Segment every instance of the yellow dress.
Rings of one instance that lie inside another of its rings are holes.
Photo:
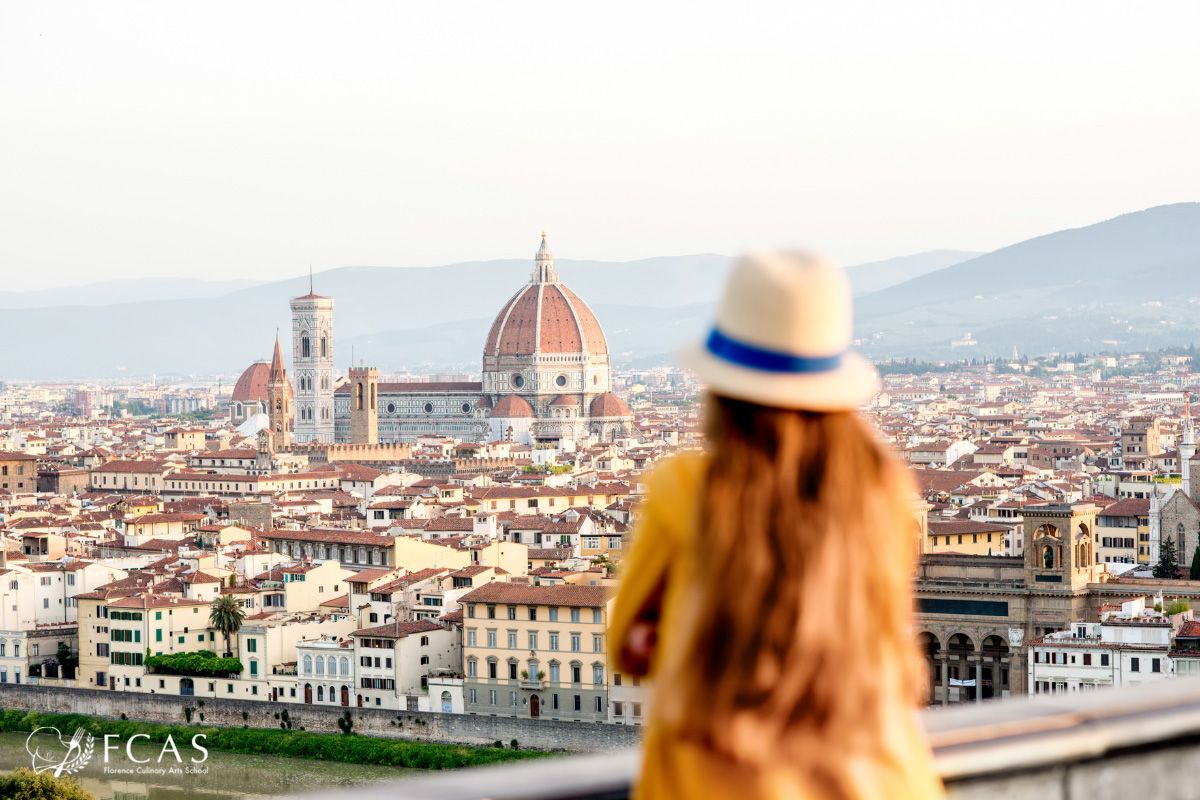
[[[689,547],[696,527],[693,518],[706,469],[706,455],[686,452],[664,461],[647,480],[647,498],[641,509],[635,542],[623,569],[621,586],[611,613],[610,648],[616,670],[636,675],[636,670],[622,661],[621,654],[630,629],[652,595],[665,583],[658,626],[657,648],[661,653],[676,646],[677,633],[672,624],[686,577],[676,573],[688,563],[677,556]],[[634,794],[637,800],[690,800],[694,798],[732,799],[815,800],[823,795],[806,782],[805,776],[783,765],[769,773],[735,765],[693,744],[669,740],[655,724],[652,688],[643,747],[644,758],[640,778]],[[853,767],[858,798],[943,798],[943,788],[933,769],[930,750],[912,710],[898,707],[884,735],[891,757],[884,761],[866,761]],[[654,666],[651,662],[649,677],[653,678]]]

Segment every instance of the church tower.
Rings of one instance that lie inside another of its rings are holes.
[[[351,442],[358,444],[378,444],[378,412],[377,405],[378,371],[376,367],[352,367],[349,371],[351,397],[350,410],[351,432]]]
[[[334,408],[334,374],[332,324],[333,300],[313,293],[310,280],[310,292],[291,301],[293,344],[293,371],[296,382],[295,403],[295,438],[298,443],[314,442],[333,443],[335,427]]]
[[[291,443],[291,426],[292,404],[289,394],[288,380],[278,335],[275,346],[269,377],[267,393],[268,397],[268,412],[271,435],[270,446],[272,450],[289,448]]]

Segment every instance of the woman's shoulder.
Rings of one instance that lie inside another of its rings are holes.
[[[673,505],[695,496],[705,476],[709,461],[708,455],[701,450],[680,452],[669,456],[654,467],[645,480],[647,495],[647,502],[653,504]]]

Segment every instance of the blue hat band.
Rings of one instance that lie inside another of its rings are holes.
[[[814,358],[798,356],[762,348],[732,339],[714,328],[707,339],[706,346],[710,353],[728,362],[750,368],[768,372],[799,374],[828,372],[838,369],[843,363],[843,354]]]

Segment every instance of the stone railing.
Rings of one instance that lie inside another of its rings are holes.
[[[923,721],[950,798],[1037,798],[1050,800],[1128,798],[1171,800],[1200,797],[1200,786],[1194,778],[1200,765],[1200,678],[1183,678],[1132,688],[995,701],[924,712]],[[500,800],[620,800],[627,798],[639,757],[636,751],[624,751],[464,770],[437,777],[325,791],[311,797],[363,800],[474,800],[485,797]]]

